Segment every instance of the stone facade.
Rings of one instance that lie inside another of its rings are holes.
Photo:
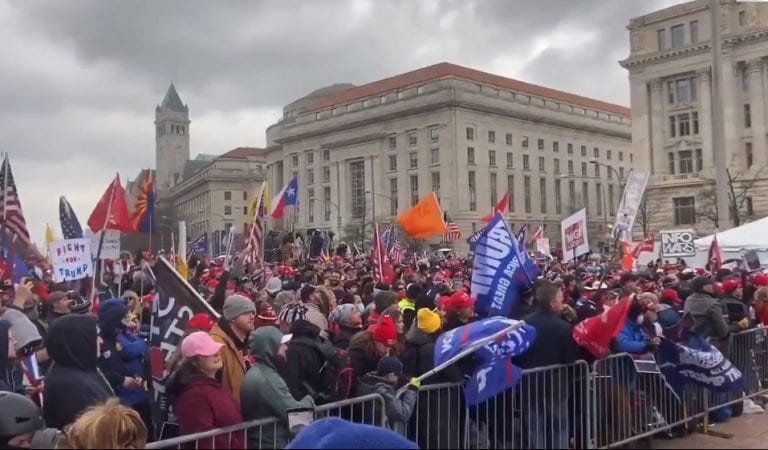
[[[635,159],[630,143],[631,125],[627,108],[449,64],[443,63],[361,86],[336,85],[321,89],[284,107],[284,116],[267,130],[267,177],[275,193],[294,175],[298,175],[300,196],[297,215],[287,215],[297,229],[317,228],[333,230],[343,238],[345,227],[372,221],[389,222],[400,212],[431,191],[437,192],[444,209],[462,230],[462,239],[455,244],[457,250],[466,251],[465,237],[483,225],[480,221],[507,192],[509,196],[509,221],[519,228],[524,222],[535,228],[543,220],[552,244],[560,242],[559,221],[571,213],[587,205],[593,247],[605,240],[606,223],[611,223],[622,192],[620,177],[625,179]],[[277,223],[277,229],[289,226]]]
[[[164,199],[169,193],[170,188],[181,181],[183,171],[186,163],[190,158],[190,129],[189,110],[187,105],[183,104],[173,84],[171,84],[161,104],[156,107],[155,115],[156,151],[156,178],[153,182],[159,199]]]
[[[629,25],[631,48],[630,56],[620,64],[629,71],[632,114],[632,147],[638,163],[652,174],[647,196],[649,231],[694,227],[701,236],[714,230],[713,189],[728,189],[729,185],[715,187],[714,160],[712,148],[712,118],[710,20],[709,1],[697,0],[657,11],[631,20]],[[768,210],[768,166],[768,148],[766,144],[766,95],[768,44],[768,3],[721,0],[721,27],[723,31],[723,86],[726,154],[741,219],[761,218]]]

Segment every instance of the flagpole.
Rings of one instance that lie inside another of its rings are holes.
[[[97,249],[96,257],[93,264],[95,269],[97,263],[100,259],[104,241],[106,228],[108,224],[111,213],[112,206],[116,193],[116,189],[113,185],[115,180],[114,179],[110,185],[112,192],[111,191],[110,199],[108,204],[103,228],[102,228]],[[92,300],[98,297],[94,297],[96,286],[96,278],[95,273],[92,278],[91,291]]]

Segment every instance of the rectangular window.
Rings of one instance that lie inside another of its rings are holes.
[[[691,114],[692,118],[693,132],[694,136],[699,134],[699,127],[698,112],[692,112]]]
[[[530,176],[524,176],[524,205],[526,213],[531,213],[531,191]]]
[[[430,141],[433,142],[437,142],[439,139],[439,130],[437,127],[433,127],[429,129],[429,133]]]
[[[675,157],[675,153],[673,152],[669,152],[668,155],[668,165],[669,173],[673,175],[676,173]]]
[[[614,186],[612,185],[608,185],[608,198],[609,214],[612,216],[616,215],[615,214],[614,201]]]
[[[662,51],[666,50],[666,30],[664,29],[661,29],[657,30],[657,41],[658,51]]]
[[[606,173],[607,171],[607,177],[608,179],[612,179],[613,177],[613,173],[614,171],[611,165],[610,164],[607,168]]]
[[[521,144],[523,148],[528,148],[529,142],[529,140],[527,136],[523,136],[521,140]]]
[[[366,218],[366,206],[365,191],[366,187],[365,176],[365,161],[353,161],[349,163],[350,185],[351,210],[353,218],[358,219]]]
[[[562,209],[561,186],[561,180],[556,178],[554,183],[555,189],[555,204],[556,214],[562,214]]]
[[[690,118],[688,113],[678,114],[678,124],[679,136],[686,136],[690,135]]]
[[[473,127],[466,127],[466,139],[470,141],[473,141],[474,139],[474,131],[475,131]]]
[[[397,155],[389,155],[389,170],[392,171],[397,171]]]
[[[308,152],[307,155],[307,163],[308,165],[312,165],[314,162],[314,155],[312,152]]]
[[[583,181],[582,186],[583,206],[586,210],[588,214],[589,212],[589,198],[588,183]]]
[[[326,149],[322,150],[322,161],[324,162],[328,162],[330,159],[330,150]]]
[[[293,154],[292,157],[292,167],[296,168],[297,167],[299,166],[299,158],[298,154]]]
[[[489,150],[489,165],[492,166],[496,166],[496,151],[494,150]]]
[[[307,183],[309,184],[313,184],[314,182],[314,169],[310,168],[308,169],[307,170]]]
[[[505,139],[506,145],[511,146],[513,145],[513,135],[510,133],[506,133],[506,135]]]
[[[523,170],[530,170],[530,166],[529,155],[523,155]]]
[[[224,215],[227,216],[232,215],[232,207],[229,205],[225,205],[224,208]]]
[[[630,163],[633,163],[633,155],[631,152],[629,155]]]
[[[624,159],[624,155],[623,151],[619,151],[618,153],[618,157],[619,161],[623,161]]]
[[[690,42],[691,44],[699,42],[698,41],[698,22],[699,21],[695,20],[689,23],[689,28],[690,36],[689,34]]]
[[[571,160],[569,160],[568,163],[568,173],[569,175],[573,175],[574,173],[574,162]]]
[[[416,152],[410,152],[409,155],[409,167],[410,169],[414,169],[418,168],[418,153]]]
[[[323,187],[323,199],[324,221],[329,222],[331,219],[331,187]]]
[[[670,104],[674,104],[675,102],[675,86],[674,81],[668,81],[666,84],[667,88],[668,102]]]
[[[409,132],[408,133],[408,145],[411,146],[416,146],[418,141],[416,131],[411,131]]]
[[[547,211],[547,200],[546,183],[546,179],[544,178],[540,178],[539,194],[541,198],[541,203],[540,201],[541,209],[541,213],[546,215]]]
[[[672,115],[673,116],[669,116],[669,134],[672,138],[676,137],[677,133],[677,125],[676,116]]]
[[[441,185],[440,180],[440,172],[432,172],[431,175],[431,182],[432,192],[434,192],[439,200],[441,199],[440,192]]]
[[[308,222],[311,222],[310,223],[314,222],[314,208],[315,204],[314,189],[308,189],[308,196],[309,200],[308,205]]]
[[[607,151],[606,149],[606,157],[609,161],[611,159],[612,155],[612,150],[608,149]]]
[[[745,26],[747,22],[746,17],[746,11],[743,10],[738,12],[738,21],[740,26]]]
[[[693,160],[692,151],[688,150],[678,152],[679,166],[678,164],[680,174],[688,174],[693,172]]]
[[[599,158],[600,156],[599,149],[598,147],[594,147],[593,151],[594,155],[593,154],[594,158]]]
[[[514,206],[515,191],[514,186],[514,175],[507,175],[507,182],[508,204],[508,208],[509,212],[514,212],[515,209]]]
[[[508,169],[512,169],[514,168],[514,164],[513,153],[511,152],[507,152],[506,155],[506,166]]]
[[[569,204],[571,209],[572,210],[568,212],[575,212],[576,208],[577,208],[576,199],[575,183],[573,180],[569,180],[569,187],[568,185],[569,191]]]
[[[247,191],[243,191],[243,201],[247,201],[248,195]]]
[[[493,209],[498,202],[497,185],[497,173],[490,173],[489,181],[490,189],[490,208]]]
[[[744,93],[745,91],[745,93],[750,91],[749,74],[748,67],[745,65],[740,68],[740,70],[741,88]]]
[[[398,178],[390,178],[390,188],[389,192],[390,202],[390,215],[395,217],[398,213]]]
[[[467,147],[467,163],[472,165],[475,164],[475,156],[474,147]]]
[[[587,164],[586,162],[582,162],[581,165],[581,171],[582,177],[587,177]]]
[[[746,143],[745,144],[745,157],[746,167],[751,168],[753,164],[753,158],[752,143],[748,142]]]
[[[440,155],[439,148],[435,147],[430,149],[430,164],[439,164],[440,160]]]
[[[554,152],[559,152],[559,142],[557,141],[553,141],[552,145],[553,151]]]
[[[674,225],[692,225],[696,223],[695,202],[695,197],[681,197],[673,199],[674,219]]]
[[[397,140],[396,136],[390,136],[389,139],[389,149],[392,150],[396,149],[397,145]]]
[[[703,164],[702,149],[695,149],[696,165],[696,171],[700,173],[703,169]]]
[[[322,178],[323,182],[329,182],[330,180],[330,167],[326,166],[325,165],[322,169]]]
[[[545,170],[545,158],[543,157],[539,157],[538,160],[538,167],[540,172],[546,171]]]
[[[468,177],[469,211],[476,211],[477,207],[476,200],[476,173],[473,171],[468,171]]]
[[[685,28],[683,24],[679,24],[671,27],[671,48],[679,48],[685,45],[684,39],[685,37]]]
[[[495,143],[495,132],[496,131],[490,130],[488,132],[488,142],[491,143]]]
[[[573,153],[573,145],[572,143],[568,143],[567,146],[567,153],[570,155],[574,154]]]
[[[232,198],[232,192],[230,191],[225,191],[224,194],[224,200],[227,201],[231,200]]]
[[[411,207],[417,204],[419,200],[419,190],[418,175],[410,175],[410,193]]]
[[[538,150],[544,150],[545,145],[544,140],[545,139],[538,139],[537,142],[537,146]]]
[[[602,185],[598,182],[595,186],[596,198],[596,211],[597,215],[601,215],[603,214],[602,207],[603,200],[602,195]]]
[[[587,149],[586,145],[582,145],[580,148],[582,158],[587,156]]]
[[[747,197],[745,198],[746,204],[746,210],[747,216],[754,216],[753,201],[752,197]]]
[[[558,158],[554,158],[553,162],[554,166],[554,172],[555,174],[559,174],[560,172],[560,161]]]
[[[595,178],[599,178],[600,176],[600,167],[598,164],[594,164],[594,176]]]
[[[624,167],[620,167],[619,170],[619,175],[620,179],[624,179]]]
[[[745,104],[743,108],[744,116],[744,127],[747,128],[751,128],[751,109],[750,104]]]

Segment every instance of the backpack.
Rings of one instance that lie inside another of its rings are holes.
[[[354,371],[351,365],[351,361],[347,351],[334,347],[328,339],[323,339],[314,346],[322,355],[324,362],[319,372],[321,391],[312,395],[318,403],[322,404],[335,402],[351,398],[353,393],[354,379]],[[309,392],[314,392],[306,382],[304,384]]]

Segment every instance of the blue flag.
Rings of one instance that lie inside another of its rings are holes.
[[[64,196],[61,195],[59,205],[60,221],[62,233],[64,239],[75,239],[84,237],[82,228],[76,215],[71,206]]]
[[[434,365],[438,366],[452,359],[470,347],[477,345],[483,340],[502,333],[490,342],[480,346],[475,352],[482,362],[465,386],[465,397],[468,405],[475,405],[515,386],[520,379],[521,369],[511,364],[510,358],[517,356],[528,350],[536,339],[536,330],[532,327],[515,320],[502,317],[490,317],[449,331],[439,337],[435,346]],[[503,331],[515,325],[523,325],[504,333]]]
[[[517,235],[518,245],[521,252],[526,252],[526,248],[527,236],[528,225],[524,224],[520,229]]]
[[[688,344],[696,348],[675,343],[666,339],[662,339],[659,355],[661,370],[679,395],[683,383],[688,382],[703,386],[715,392],[724,393],[738,391],[744,388],[744,379],[742,373],[712,345],[697,336],[688,340]]]
[[[200,256],[206,256],[208,247],[208,237],[206,233],[202,233],[198,238],[188,244],[188,251],[187,259],[193,254]]]
[[[471,291],[472,296],[476,298],[476,309],[479,313],[489,316],[509,316],[520,295],[520,290],[530,285],[533,281],[524,269],[525,262],[522,254],[519,249],[518,242],[501,214],[497,214],[485,228],[482,234],[475,244],[472,276]]]

